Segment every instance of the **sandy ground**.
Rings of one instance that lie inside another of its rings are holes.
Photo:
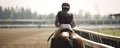
[[[49,48],[50,46],[50,42],[47,42],[47,40],[51,33],[52,33],[57,29],[55,28],[4,28],[0,29],[0,48]]]

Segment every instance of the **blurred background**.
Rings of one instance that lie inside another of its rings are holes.
[[[76,22],[77,26],[75,27],[88,29],[95,28],[93,29],[100,28],[100,29],[107,28],[115,28],[119,29],[120,27],[120,9],[119,11],[120,7],[119,5],[120,0],[58,0],[60,1],[56,0],[0,0],[0,28],[28,28],[32,27],[30,28],[38,28],[51,27],[55,27],[54,24],[55,17],[57,13],[57,12],[61,10],[61,5],[63,2],[67,2],[70,3],[71,6],[70,11],[74,15]]]
[[[70,13],[73,13],[74,16],[76,21],[77,25],[76,27],[83,28],[120,28],[120,9],[119,11],[120,7],[119,5],[120,0],[0,0],[0,28],[10,28],[14,27],[12,28],[22,27],[26,28],[26,27],[30,28],[30,27],[34,28],[49,27],[55,27],[54,24],[55,17],[57,13],[57,12],[61,10],[61,5],[63,2],[67,2],[70,3],[71,7],[70,9]]]
[[[101,1],[95,0],[73,0],[75,1],[71,0],[58,0],[60,1],[56,0],[0,0],[0,27],[14,27],[14,26],[18,27],[22,26],[26,27],[30,25],[30,26],[37,27],[47,26],[49,25],[50,27],[54,27],[54,23],[55,17],[57,13],[57,12],[61,10],[61,5],[63,2],[67,2],[71,4],[70,12],[73,13],[77,24],[77,26],[90,25],[111,25],[107,27],[112,27],[117,26],[115,27],[120,27],[119,24],[120,26],[120,12],[119,7],[120,9],[119,3],[120,1],[118,0],[99,0]]]
[[[70,13],[73,13],[77,26],[74,28],[85,29],[95,31],[101,33],[117,36],[119,37],[120,35],[120,4],[120,0],[0,0],[0,48],[41,48],[49,48],[50,44],[51,43],[46,42],[46,41],[50,34],[56,30],[56,27],[54,25],[54,21],[57,14],[61,9],[61,4],[64,2],[68,2],[70,5]],[[104,42],[107,43],[106,41],[108,41],[108,42],[110,45],[113,44],[111,37],[110,43],[109,40],[109,39]],[[120,41],[119,43],[118,40],[117,40],[115,45],[112,46],[118,45],[117,47],[119,48]],[[87,33],[86,34],[82,36],[85,36],[85,38]],[[104,41],[104,39],[102,40]]]

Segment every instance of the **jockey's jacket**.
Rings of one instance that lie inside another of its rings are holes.
[[[58,20],[61,26],[61,24],[64,24],[70,24],[70,26],[73,18],[73,15],[64,11],[59,11],[57,15],[58,16]]]

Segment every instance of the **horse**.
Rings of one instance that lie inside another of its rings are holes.
[[[78,34],[71,31],[72,30],[66,29],[64,29],[60,31],[59,35],[56,36],[53,42],[51,42],[51,44],[50,48],[83,48],[83,43],[81,39],[80,39]],[[70,35],[68,34],[72,34],[72,38],[69,38]]]

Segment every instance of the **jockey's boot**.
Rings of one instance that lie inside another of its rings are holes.
[[[53,37],[51,40],[51,44],[50,48],[53,48],[53,43],[55,39]]]

